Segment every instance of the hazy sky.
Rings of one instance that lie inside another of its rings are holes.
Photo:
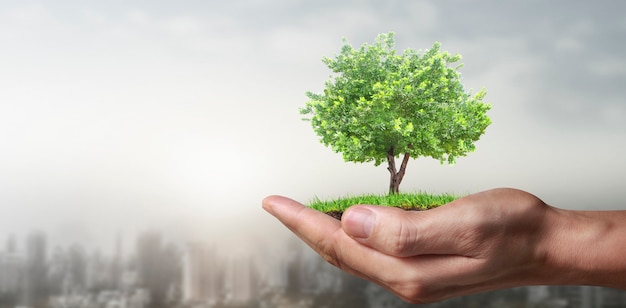
[[[320,58],[337,54],[345,36],[354,46],[373,41],[378,33],[394,31],[398,48],[426,49],[439,40],[443,50],[463,54],[463,81],[467,89],[487,88],[493,123],[477,144],[477,150],[451,167],[426,158],[411,161],[401,189],[465,193],[506,185],[529,190],[557,207],[583,209],[626,208],[626,101],[626,34],[625,3],[621,1],[265,1],[1,1],[0,9],[0,245],[7,234],[42,228],[56,240],[112,243],[115,232],[131,233],[151,228],[164,228],[199,238],[238,238],[236,234],[255,233],[257,238],[271,238],[284,230],[259,208],[262,197],[269,194],[284,194],[306,202],[316,196],[328,197],[367,192],[386,193],[388,173],[384,166],[345,164],[340,155],[324,147],[297,111],[306,101],[305,91],[320,91],[330,74]]]

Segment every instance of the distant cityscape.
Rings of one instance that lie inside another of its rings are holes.
[[[98,308],[148,308],[179,307],[183,308],[258,307],[278,308],[283,307],[373,307],[412,307],[376,285],[348,275],[329,265],[297,240],[286,241],[287,253],[274,252],[270,248],[247,255],[220,255],[210,243],[191,242],[183,243],[168,242],[160,232],[144,232],[135,238],[134,250],[125,258],[122,254],[122,239],[118,236],[112,256],[88,251],[83,246],[76,244],[65,247],[50,247],[45,232],[31,232],[21,242],[14,236],[8,236],[4,248],[0,250],[0,307],[65,308],[93,307]],[[615,308],[626,307],[626,292],[605,288],[578,286],[540,286],[503,290],[462,297],[419,307],[443,307],[580,308]]]

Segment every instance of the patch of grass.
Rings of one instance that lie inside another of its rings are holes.
[[[455,200],[460,197],[452,194],[438,194],[436,195],[417,192],[419,193],[402,193],[394,195],[381,195],[371,194],[356,196],[350,196],[326,201],[316,198],[308,204],[309,207],[325,213],[332,212],[342,212],[352,205],[363,204],[398,207],[405,209],[416,209],[421,210],[428,209],[440,206]]]

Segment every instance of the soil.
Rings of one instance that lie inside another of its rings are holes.
[[[343,211],[328,211],[330,212],[326,212],[326,214],[338,220],[341,220],[342,214],[343,216]]]
[[[336,219],[341,221],[342,215],[343,215],[343,211],[329,211],[324,213]],[[419,211],[428,210],[428,209],[412,207],[408,207],[398,206],[396,207],[403,209],[407,211]]]

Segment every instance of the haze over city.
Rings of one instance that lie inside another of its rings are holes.
[[[146,3],[119,1],[2,1],[0,7],[0,237],[43,229],[54,243],[76,243],[106,249],[113,248],[117,233],[131,235],[149,229],[166,230],[171,237],[218,242],[224,250],[247,251],[250,240],[280,247],[288,232],[259,208],[263,196],[280,193],[304,202],[316,197],[332,197],[361,193],[386,193],[388,176],[384,166],[344,163],[340,155],[321,145],[307,122],[302,122],[298,110],[306,101],[305,91],[320,91],[330,73],[320,59],[338,53],[344,36],[354,47],[374,40],[379,33],[395,31],[397,48],[427,49],[437,40],[444,50],[463,55],[462,77],[467,89],[486,88],[492,123],[471,154],[449,167],[427,157],[411,161],[401,189],[464,194],[506,185],[531,191],[554,206],[577,209],[624,209],[626,170],[624,159],[626,132],[626,57],[626,21],[621,17],[626,5],[621,2],[560,1],[476,2],[440,1],[271,1],[153,1]]]

